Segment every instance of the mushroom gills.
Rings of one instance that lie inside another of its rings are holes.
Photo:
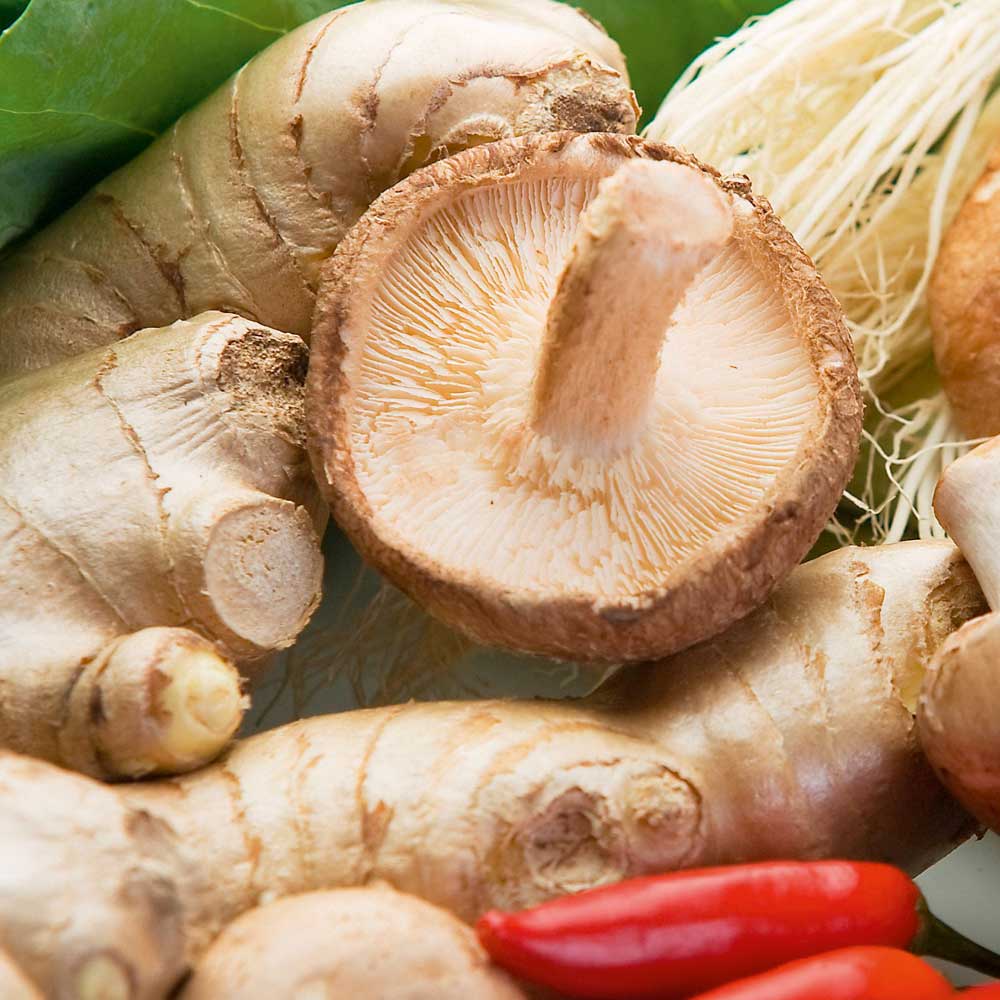
[[[591,437],[551,436],[533,424],[534,401],[549,308],[585,209],[598,196],[598,180],[544,176],[472,190],[430,216],[392,260],[371,303],[372,330],[358,359],[352,441],[356,473],[375,520],[393,535],[401,526],[434,561],[506,586],[548,593],[587,593],[612,600],[659,587],[668,568],[679,565],[750,511],[801,447],[802,427],[817,420],[817,378],[779,292],[761,277],[742,231],[750,210],[741,202],[732,202],[734,234],[692,281],[671,316],[666,292],[658,362],[650,383],[649,411],[623,447],[607,449]],[[596,392],[589,409],[582,399],[577,412],[581,425],[609,406]],[[627,329],[611,333],[627,343]]]
[[[741,178],[723,178],[680,151],[632,136],[564,133],[528,136],[476,147],[417,172],[382,195],[342,242],[326,270],[314,324],[307,397],[308,445],[317,477],[340,525],[367,561],[432,613],[479,643],[591,664],[660,658],[713,635],[752,610],[808,551],[835,508],[858,454],[862,405],[852,347],[842,310],[789,232]]]

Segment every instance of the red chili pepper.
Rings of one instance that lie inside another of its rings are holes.
[[[493,960],[522,978],[586,1000],[674,1000],[808,956],[855,945],[884,945],[956,960],[991,973],[1000,968],[1000,959],[936,921],[927,911],[917,887],[900,870],[881,864],[830,861],[809,863],[777,862],[698,870],[637,879],[561,898],[520,913],[489,912],[480,919],[476,931]]]
[[[692,1000],[952,1000],[956,995],[953,988],[943,976],[924,961],[904,951],[881,947],[853,947],[799,960],[753,977],[734,982],[700,995]]]
[[[965,1000],[1000,1000],[1000,983],[994,983],[971,988],[955,995]]]

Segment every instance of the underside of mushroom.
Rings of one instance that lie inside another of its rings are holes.
[[[479,147],[422,170],[377,200],[328,265],[315,326],[307,404],[314,464],[342,525],[377,567],[436,614],[481,641],[583,661],[618,661],[660,656],[711,635],[751,610],[804,555],[835,506],[857,453],[861,406],[850,342],[839,307],[804,253],[743,178],[725,179],[674,149],[628,136],[532,136]]]

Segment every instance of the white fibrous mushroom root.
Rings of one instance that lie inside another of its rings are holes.
[[[662,656],[713,634],[754,608],[807,551],[836,505],[857,453],[862,408],[850,340],[839,308],[804,253],[743,178],[725,179],[668,146],[617,135],[529,136],[470,150],[422,170],[384,194],[351,232],[328,267],[315,323],[306,407],[315,469],[342,526],[377,568],[440,618],[482,642],[582,661],[619,661]]]

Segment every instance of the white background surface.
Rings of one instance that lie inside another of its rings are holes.
[[[1000,838],[991,834],[982,840],[969,842],[924,874],[918,881],[933,911],[944,921],[981,944],[1000,952]],[[984,977],[975,975],[942,963],[934,963],[939,965],[957,985],[986,981]]]

